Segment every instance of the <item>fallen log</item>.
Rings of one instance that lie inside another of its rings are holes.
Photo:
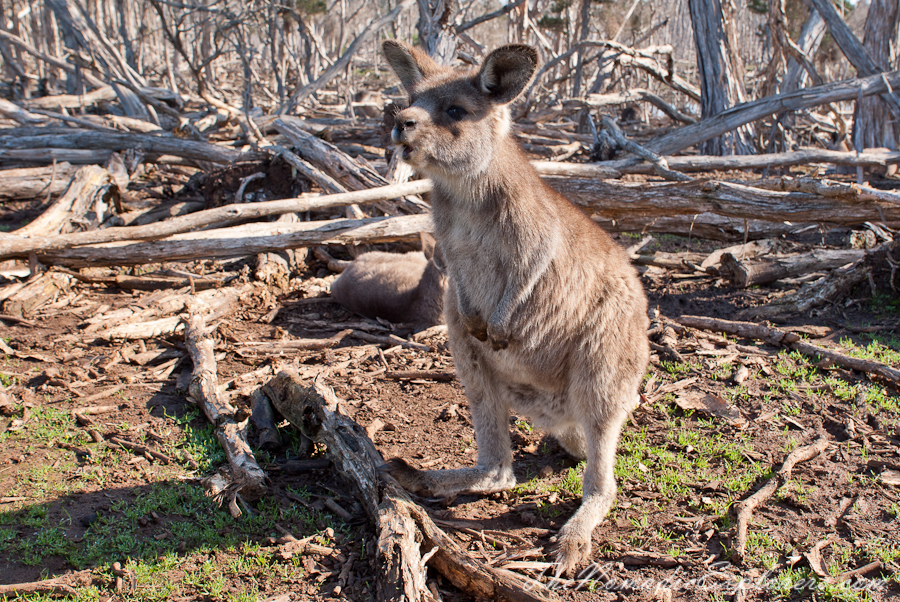
[[[40,275],[36,278],[16,290],[3,301],[2,307],[4,313],[12,317],[23,317],[35,311],[49,301],[68,291],[71,285],[71,276],[52,271]]]
[[[35,251],[46,263],[82,267],[93,261],[98,265],[108,265],[117,261],[124,265],[206,257],[232,257],[283,249],[326,244],[356,244],[400,240],[431,228],[419,216],[295,224],[289,227],[266,223],[243,234],[261,237],[254,240],[239,240],[240,230],[214,230],[175,237],[158,243],[130,243],[124,246],[67,248],[71,245],[114,240],[133,235],[146,239],[155,239],[204,226],[312,208],[334,207],[409,190],[430,190],[430,181],[422,180],[406,184],[325,197],[299,202],[295,199],[225,207],[145,226],[140,229],[114,228],[46,241],[26,241],[0,236],[0,258],[22,258]],[[595,216],[596,220],[633,221],[638,218],[659,222],[665,216],[712,214],[733,218],[779,222],[849,225],[868,221],[900,221],[900,207],[881,198],[874,200],[849,188],[847,197],[823,196],[808,192],[789,192],[756,188],[728,182],[715,181],[637,185],[578,178],[548,177],[548,182]],[[220,246],[199,240],[214,237],[228,242]],[[198,241],[195,248],[187,248],[186,240]],[[729,239],[711,232],[709,237]],[[771,228],[763,236],[776,235]],[[411,231],[413,223],[422,230]],[[657,228],[648,231],[667,231]]]
[[[900,71],[893,71],[857,79],[829,83],[803,89],[793,92],[765,97],[757,100],[736,105],[712,117],[691,125],[684,126],[650,141],[644,146],[660,155],[669,155],[734,130],[744,125],[774,114],[803,109],[825,104],[849,100],[885,93],[900,87]]]
[[[725,217],[711,213],[704,212],[696,215],[681,215],[668,217],[648,216],[627,216],[614,219],[609,219],[597,214],[592,214],[591,218],[609,232],[638,233],[663,233],[730,242],[777,237],[810,227],[819,228],[816,224],[800,223],[771,222],[760,220],[745,220]]]
[[[846,183],[816,178],[799,178],[783,177],[773,181],[764,181],[759,184],[760,188],[790,192],[801,192],[819,195],[829,198],[852,200],[856,202],[878,201],[895,205],[900,205],[900,194],[891,191],[874,189],[870,186],[853,183]]]
[[[731,253],[722,254],[719,273],[725,276],[738,286],[744,288],[755,285],[765,284],[779,280],[825,270],[829,270],[853,263],[863,258],[867,252],[860,250],[838,250],[816,249],[807,253],[772,257],[761,261],[753,262],[739,259]]]
[[[880,151],[870,150],[860,153],[811,148],[804,148],[795,151],[754,155],[711,156],[707,155],[670,156],[664,157],[670,169],[686,172],[696,172],[761,169],[768,169],[822,163],[840,165],[881,167],[889,165],[900,164],[900,151]],[[611,161],[594,164],[584,164],[585,169],[592,166],[605,167],[627,173],[653,174],[653,164],[643,163],[636,164],[629,160],[625,161]]]
[[[87,166],[78,170],[72,179],[65,193],[52,205],[33,221],[15,231],[17,236],[50,236],[66,232],[72,225],[73,219],[79,218],[100,202],[105,203],[111,195],[118,194],[118,190],[110,174],[105,169],[94,166]]]
[[[76,583],[77,589],[68,583],[70,576],[65,576],[34,582],[21,583],[0,585],[0,595],[5,599],[24,597],[31,595],[58,596],[77,596],[82,584]]]
[[[79,281],[94,284],[116,287],[123,290],[142,290],[146,291],[164,289],[190,287],[195,291],[201,291],[222,286],[222,280],[207,278],[193,278],[185,276],[166,276],[148,275],[143,277],[118,275],[114,276],[90,276],[61,268],[60,271],[67,273]]]
[[[5,161],[12,157],[14,151],[32,151],[49,148],[85,151],[112,151],[121,152],[131,149],[138,150],[145,154],[171,155],[200,162],[228,164],[240,160],[253,160],[261,158],[261,154],[254,152],[245,153],[223,146],[206,142],[176,138],[168,135],[159,135],[135,133],[114,133],[69,129],[63,132],[48,129],[46,133],[40,133],[24,136],[18,136],[6,131],[0,130],[0,161]]]
[[[104,165],[115,151],[99,149],[94,150],[80,149],[38,148],[40,149],[14,150],[8,150],[0,151],[0,160],[4,166],[24,168],[28,166],[58,163],[65,162],[74,165]]]
[[[317,195],[306,195],[297,198],[255,203],[233,204],[197,212],[142,226],[123,226],[72,234],[66,236],[28,239],[14,239],[23,229],[15,230],[12,236],[0,238],[0,259],[26,257],[29,253],[63,249],[79,246],[124,241],[158,240],[178,234],[220,227],[270,216],[340,207],[355,203],[368,203],[431,190],[431,180],[418,180],[412,182],[347,193],[321,196]]]
[[[52,166],[32,168],[8,169],[0,171],[0,201],[25,200],[36,199],[40,197],[57,197],[65,191],[77,170],[71,163],[62,162]]]
[[[236,422],[234,409],[223,396],[219,388],[213,340],[206,328],[204,318],[197,312],[188,318],[185,330],[185,345],[194,364],[193,372],[188,391],[191,398],[203,411],[215,428],[215,434],[225,452],[229,467],[224,488],[218,484],[216,494],[223,496],[233,517],[240,516],[241,512],[236,502],[238,494],[249,500],[259,499],[266,493],[265,474],[256,461],[247,440],[248,417]]]
[[[282,372],[266,387],[277,410],[305,435],[316,442],[324,444],[335,468],[357,488],[360,501],[378,533],[376,591],[376,600],[396,600],[402,597],[412,602],[434,599],[425,585],[425,566],[430,564],[460,589],[478,598],[522,602],[531,602],[555,600],[555,595],[536,582],[528,581],[509,571],[500,571],[469,556],[452,541],[409,496],[391,476],[379,471],[385,461],[362,427],[341,413],[340,401],[331,390],[318,379],[310,383],[303,382],[296,374]]]
[[[6,118],[17,122],[24,125],[35,124],[43,124],[46,120],[43,116],[32,113],[7,100],[0,98],[0,115]]]
[[[880,199],[864,200],[858,195],[848,193],[845,197],[825,197],[814,193],[768,190],[720,180],[651,184],[630,184],[581,178],[548,177],[547,182],[578,205],[607,219],[633,218],[638,216],[651,217],[712,213],[726,217],[783,222],[823,223],[841,225],[900,220],[900,206]]]
[[[153,242],[119,243],[107,246],[82,247],[37,253],[38,260],[48,265],[61,265],[72,268],[95,266],[128,265],[206,258],[241,257],[304,247],[326,245],[356,245],[418,239],[421,232],[429,232],[431,228],[430,215],[419,215],[368,218],[360,220],[328,220],[291,224],[265,223],[179,235],[170,239]]]
[[[811,344],[797,334],[750,322],[739,322],[695,316],[681,316],[675,320],[684,326],[729,334],[735,336],[755,339],[796,350],[812,358],[822,358],[849,370],[853,370],[876,375],[890,382],[896,387],[900,386],[900,370],[876,361],[855,358],[831,349]]]
[[[700,267],[705,269],[719,264],[723,255],[730,254],[739,260],[748,259],[769,253],[776,249],[779,243],[776,239],[764,239],[719,249],[711,253],[701,262]]]
[[[804,284],[797,292],[787,295],[761,306],[738,311],[735,317],[742,320],[753,319],[770,319],[787,314],[800,314],[815,308],[836,302],[848,294],[852,289],[866,280],[870,272],[866,264],[866,259],[861,259],[845,269],[836,269],[820,280],[810,283]]]
[[[85,329],[85,334],[93,333],[98,338],[109,341],[130,340],[140,340],[163,336],[167,336],[181,332],[185,326],[182,318],[177,315],[147,320],[156,316],[188,310],[194,313],[204,312],[209,320],[221,319],[237,310],[240,298],[249,289],[223,288],[204,291],[197,294],[182,294],[159,302],[156,307],[139,313],[125,314],[112,318],[104,329],[104,322],[94,322],[98,327]]]
[[[31,109],[44,109],[48,110],[57,109],[71,109],[92,107],[102,102],[114,101],[117,97],[116,93],[111,86],[105,85],[82,95],[58,95],[27,99],[21,101],[24,107]]]

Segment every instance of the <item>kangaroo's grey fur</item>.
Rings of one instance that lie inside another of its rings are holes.
[[[530,81],[537,65],[537,51],[521,44],[501,47],[489,54],[478,71],[463,73],[440,67],[421,51],[393,39],[383,42],[383,52],[409,95],[410,106],[398,114],[392,137],[404,159],[435,182],[431,198],[435,231],[450,278],[443,309],[458,377],[466,389],[478,444],[478,461],[475,467],[449,470],[420,471],[397,459],[389,469],[411,491],[445,496],[461,492],[497,492],[514,486],[508,417],[511,408],[530,417],[536,425],[554,434],[571,454],[587,459],[581,507],[557,535],[557,574],[569,573],[590,556],[592,531],[606,514],[615,497],[614,460],[621,427],[639,399],[639,387],[649,359],[647,305],[641,282],[622,249],[581,211],[542,181],[510,134],[509,105]]]
[[[331,294],[334,300],[351,311],[370,318],[382,318],[395,323],[413,323],[418,329],[442,323],[443,296],[446,288],[446,278],[441,271],[440,252],[436,252],[434,239],[430,235],[422,234],[423,251],[402,254],[378,252],[365,253],[353,260],[331,286]]]

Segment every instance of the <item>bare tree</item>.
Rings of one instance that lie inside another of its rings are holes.
[[[746,100],[740,61],[733,49],[731,36],[727,32],[728,24],[720,0],[689,0],[689,7],[692,20],[701,87],[701,109],[703,118],[712,117],[735,105]],[[736,154],[752,154],[754,150],[752,127],[748,125],[703,143],[702,152],[713,155]]]
[[[896,0],[872,0],[867,13],[863,45],[875,64],[885,71],[897,69],[900,50],[900,9]],[[858,101],[854,115],[853,136],[854,143],[858,150],[877,147],[885,147],[895,151],[898,147],[898,134],[900,134],[900,122],[893,118],[890,109],[881,97],[868,97]]]
[[[454,20],[456,12],[456,2],[452,0],[418,0],[419,14],[418,29],[421,43],[426,52],[439,64],[448,65],[455,58],[458,42]]]

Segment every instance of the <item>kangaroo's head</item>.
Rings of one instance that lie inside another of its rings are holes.
[[[395,40],[385,40],[382,46],[385,57],[400,80],[409,97],[409,107],[397,114],[392,136],[406,162],[428,175],[444,179],[477,176],[486,170],[500,142],[508,136],[510,121],[507,105],[518,97],[531,80],[537,65],[537,52],[525,44],[503,46],[490,53],[478,71],[463,72],[439,66],[421,50]]]

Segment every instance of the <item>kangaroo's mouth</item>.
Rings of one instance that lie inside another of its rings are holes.
[[[414,151],[414,149],[411,145],[405,144],[401,144],[401,155],[403,159],[408,159]]]

